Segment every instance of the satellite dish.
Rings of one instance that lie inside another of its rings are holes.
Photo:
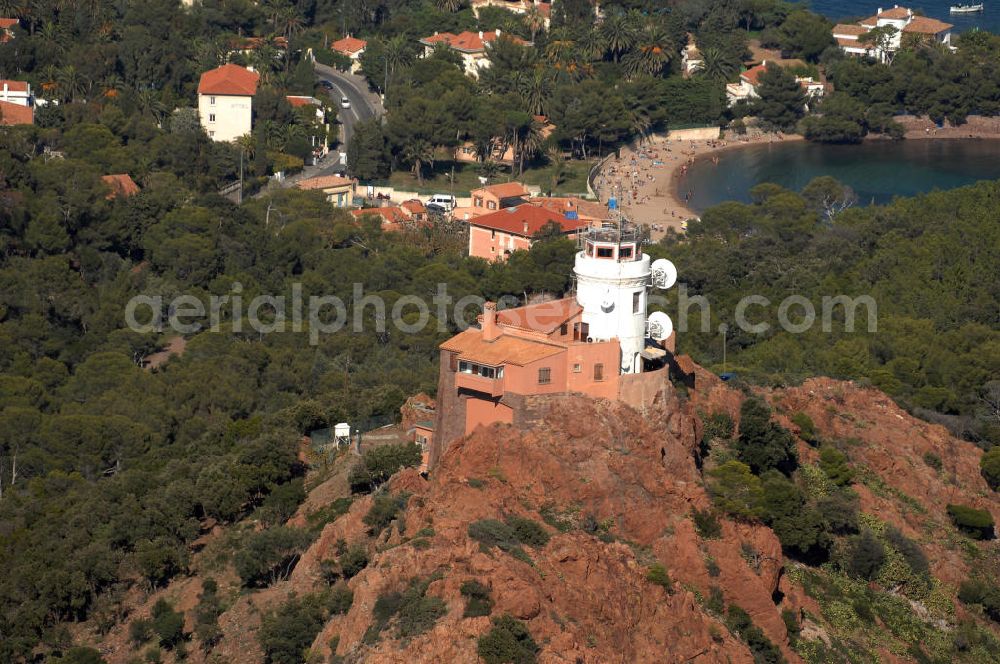
[[[650,314],[647,320],[647,333],[650,338],[656,341],[662,341],[668,338],[673,332],[673,323],[669,316],[663,312],[655,312]]]
[[[677,277],[677,270],[673,263],[666,259],[658,259],[653,262],[651,267],[652,275],[652,282],[653,286],[661,289],[667,289],[671,287],[676,283]]]
[[[609,290],[605,295],[605,296],[601,304],[601,309],[606,313],[610,313],[615,307],[615,303],[612,295]]]

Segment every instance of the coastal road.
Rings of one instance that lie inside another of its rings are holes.
[[[383,112],[380,97],[369,90],[367,82],[363,77],[339,71],[316,62],[314,66],[316,77],[333,85],[333,89],[327,92],[332,106],[338,110],[338,118],[342,125],[342,130],[340,151],[345,151],[353,131],[353,127],[357,122],[381,116]],[[351,104],[351,108],[342,108],[340,104],[343,97],[347,97]]]

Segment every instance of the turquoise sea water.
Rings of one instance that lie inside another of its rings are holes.
[[[912,2],[877,0],[814,0],[802,3],[814,11],[837,21],[847,18],[865,18],[875,15],[878,8],[888,9],[897,4],[920,12],[925,15],[954,25],[954,32],[959,33],[975,28],[1000,33],[1000,0],[983,0],[985,6],[983,13],[971,14],[949,14],[949,7],[954,4],[978,4],[980,0],[919,0]]]
[[[805,142],[754,145],[721,153],[717,165],[709,158],[699,159],[678,183],[681,200],[690,191],[690,207],[697,212],[728,200],[749,202],[749,191],[755,184],[773,182],[797,191],[815,177],[829,175],[852,187],[858,195],[859,204],[886,203],[896,196],[910,196],[938,189],[942,190],[968,185],[980,180],[1000,179],[1000,140],[932,139],[930,140],[872,141],[859,145],[823,145]]]

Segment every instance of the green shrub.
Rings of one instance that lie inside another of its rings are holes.
[[[88,647],[71,647],[60,657],[49,658],[45,661],[49,664],[106,664],[106,661],[98,650]]]
[[[275,486],[265,499],[258,511],[263,522],[268,525],[280,525],[287,521],[296,511],[305,498],[304,479],[296,478],[288,482]]]
[[[647,568],[646,578],[649,581],[664,588],[668,594],[673,592],[673,584],[669,576],[667,571],[663,565],[659,563],[655,563]]]
[[[446,613],[445,603],[439,598],[425,595],[431,580],[412,579],[407,589],[403,592],[392,592],[379,596],[373,608],[374,623],[364,637],[365,643],[373,643],[377,641],[380,634],[395,617],[396,620],[396,635],[400,638],[410,638],[428,631],[440,617]]]
[[[811,445],[815,445],[818,441],[814,423],[812,419],[805,413],[800,411],[793,414],[790,419],[799,429],[799,435],[803,440]]]
[[[369,564],[369,558],[366,548],[361,544],[353,544],[346,551],[338,560],[342,574],[345,579],[353,578]]]
[[[224,610],[221,600],[218,595],[218,584],[213,578],[206,578],[202,585],[202,591],[199,596],[199,602],[195,610],[195,635],[206,650],[210,649],[222,638],[222,632],[217,620]]]
[[[542,547],[546,545],[551,537],[541,524],[534,520],[518,516],[512,516],[507,519],[507,523],[512,530],[514,537],[519,543],[534,547]]]
[[[348,613],[353,603],[353,593],[346,584],[342,583],[333,587],[330,592],[327,606],[331,614],[338,615],[342,615]]]
[[[725,609],[725,605],[723,593],[720,587],[712,585],[709,590],[709,594],[705,601],[705,609],[717,615],[721,616]]]
[[[405,507],[408,501],[409,495],[404,493],[398,494],[382,493],[375,497],[371,507],[363,518],[363,522],[369,527],[369,533],[375,537],[382,533]]]
[[[711,557],[707,557],[705,561],[706,569],[709,576],[714,578],[719,576],[721,573],[721,569],[715,559]]]
[[[927,577],[930,572],[929,562],[926,556],[918,544],[904,535],[896,527],[889,525],[886,530],[886,540],[900,553],[910,569],[915,575]]]
[[[786,628],[790,641],[793,646],[798,638],[801,631],[801,626],[797,615],[794,610],[785,608],[782,612],[781,616]]]
[[[419,466],[422,461],[422,449],[417,443],[405,443],[403,444],[378,446],[366,450],[361,461],[352,469],[349,475],[349,482],[353,493],[372,491],[384,483],[394,474],[403,468]]]
[[[460,589],[460,593],[466,598],[466,604],[463,617],[472,617],[487,616],[492,612],[493,603],[490,590],[488,587],[476,580],[468,580],[463,583]]]
[[[995,491],[1000,487],[1000,446],[994,446],[984,453],[980,459],[980,467],[982,475],[990,487]]]
[[[342,515],[347,513],[353,501],[352,498],[344,497],[337,499],[306,516],[306,520],[310,531],[317,533],[321,531],[328,524],[333,522]]]
[[[958,599],[968,605],[981,605],[985,614],[995,621],[1000,622],[1000,588],[985,581],[971,579],[961,582],[958,593]]]
[[[771,642],[760,628],[754,625],[748,613],[739,606],[732,605],[728,608],[725,622],[730,631],[746,643],[752,654],[755,664],[777,664],[785,661],[778,647]]]
[[[266,664],[301,664],[305,659],[304,653],[309,648],[325,622],[324,599],[319,593],[297,598],[293,596],[274,611],[265,615],[258,631],[258,640],[265,654]]]
[[[140,645],[149,640],[153,634],[153,630],[151,621],[146,619],[137,618],[130,623],[129,628],[129,637],[133,644]]]
[[[738,438],[735,446],[739,460],[746,464],[756,476],[770,469],[776,469],[789,476],[797,466],[797,456],[794,439],[787,430],[770,420],[771,411],[767,404],[757,397],[752,397],[745,400],[741,406]]]
[[[701,444],[703,453],[707,453],[713,440],[730,440],[734,432],[734,424],[730,415],[723,411],[718,411],[710,414],[702,419],[703,425],[703,434]]]
[[[721,537],[722,533],[722,528],[720,523],[713,510],[709,509],[702,510],[694,509],[691,514],[691,517],[697,532],[702,539],[717,539]]]
[[[490,631],[478,638],[477,652],[486,664],[534,664],[537,653],[540,649],[531,636],[525,624],[509,615],[493,618],[493,626]]]
[[[721,511],[738,519],[753,520],[759,518],[763,511],[763,492],[760,479],[752,473],[749,466],[739,461],[731,460],[708,472],[711,480],[708,488],[716,507]]]
[[[152,618],[151,625],[161,644],[168,649],[177,646],[184,638],[184,614],[174,610],[166,600],[161,598],[154,605],[151,612]]]
[[[851,577],[867,580],[873,580],[877,575],[886,559],[885,548],[872,531],[865,529],[861,534],[852,538],[847,565],[847,572]]]
[[[820,452],[819,466],[831,481],[838,486],[846,486],[852,483],[854,476],[854,471],[848,464],[848,460],[847,456],[835,448],[828,446],[824,446]]]
[[[994,522],[990,512],[958,504],[947,504],[947,512],[953,523],[960,531],[975,539],[983,540],[994,538]]]
[[[140,541],[136,546],[135,559],[140,572],[153,588],[164,585],[169,579],[186,568],[187,564],[187,558],[185,550],[179,546],[174,538],[161,537],[154,540]]]
[[[301,552],[308,544],[311,538],[307,532],[294,528],[283,526],[277,526],[250,535],[234,557],[235,568],[245,586],[252,587],[270,585],[284,578],[291,572],[298,560]]]
[[[941,471],[943,467],[943,463],[941,457],[935,453],[929,451],[924,453],[923,460],[926,465],[937,471]]]

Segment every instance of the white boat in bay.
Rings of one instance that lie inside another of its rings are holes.
[[[984,3],[977,4],[954,5],[950,7],[950,13],[976,13],[984,11]]]

